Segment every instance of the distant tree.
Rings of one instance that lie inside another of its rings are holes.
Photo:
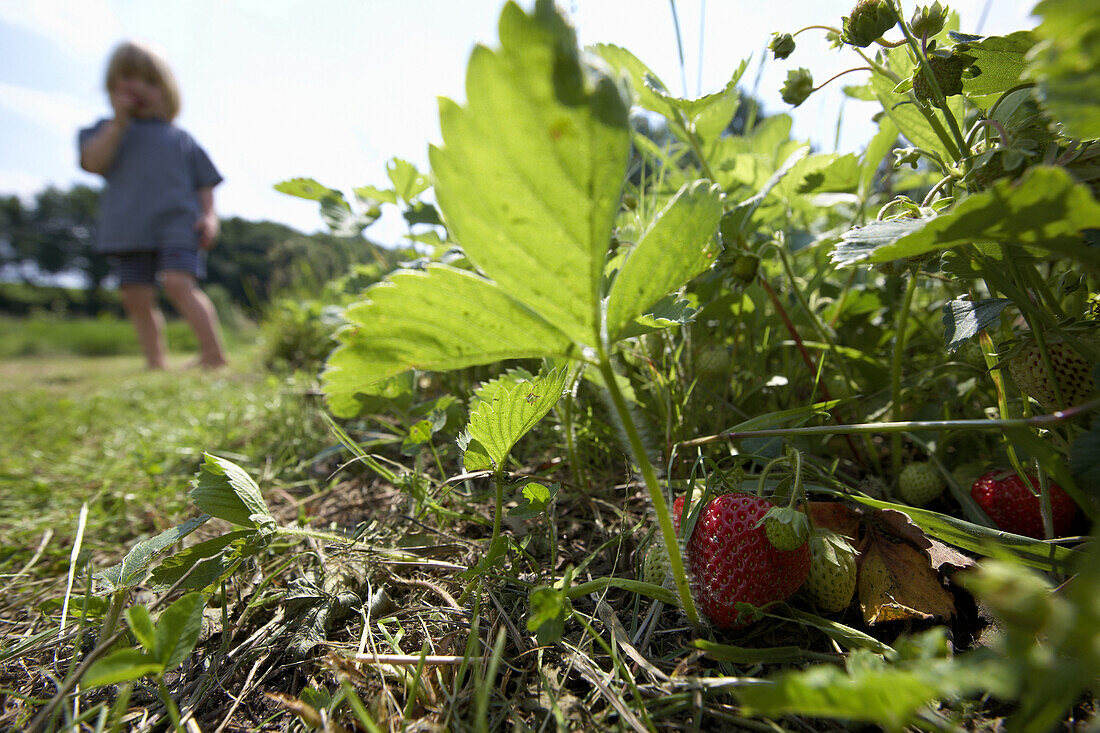
[[[32,207],[23,207],[17,197],[8,197],[3,204],[3,214],[0,218],[0,238],[8,244],[0,252],[5,272],[26,282],[39,283],[44,276],[72,273],[81,275],[91,295],[85,302],[90,313],[97,311],[100,304],[100,289],[110,270],[103,258],[94,253],[99,190],[83,185],[77,185],[66,191],[51,186],[37,194]]]

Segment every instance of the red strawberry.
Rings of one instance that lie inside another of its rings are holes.
[[[743,625],[750,620],[739,616],[736,603],[745,603],[760,607],[785,600],[803,584],[809,571],[810,553],[806,542],[794,550],[784,551],[776,549],[768,539],[761,519],[774,504],[768,500],[744,493],[731,493],[716,496],[701,511],[686,548],[686,560],[692,575],[693,595],[700,608],[717,627],[731,628]]]
[[[1040,510],[1040,498],[1029,490],[1017,474],[1007,471],[990,471],[975,481],[971,489],[971,496],[1001,530],[1042,540],[1044,535]],[[1049,481],[1054,536],[1059,537],[1068,534],[1075,519],[1077,508],[1071,497],[1057,484]],[[1040,484],[1035,476],[1028,476],[1032,485],[1037,492]]]

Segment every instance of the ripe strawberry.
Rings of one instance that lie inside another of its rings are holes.
[[[774,504],[766,499],[738,492],[716,496],[702,509],[686,548],[686,560],[692,575],[693,595],[701,610],[717,627],[730,628],[746,624],[750,619],[738,614],[737,603],[744,603],[760,607],[785,600],[801,586],[809,571],[810,553],[806,543],[792,551],[779,551],[768,540],[761,519]]]
[[[1048,374],[1037,344],[1032,337],[1028,338],[1007,356],[1007,370],[1020,390],[1035,400],[1046,409],[1057,409],[1058,405],[1054,387],[1057,382],[1067,407],[1079,404],[1092,396],[1096,390],[1091,374],[1093,365],[1057,336],[1049,336],[1046,341],[1053,374]]]
[[[808,576],[801,591],[821,609],[830,613],[840,612],[847,608],[854,594],[857,580],[856,551],[842,536],[828,530],[820,530],[809,542],[811,558]]]
[[[987,473],[975,481],[971,489],[971,496],[1001,530],[1042,540],[1044,536],[1040,509],[1040,497],[1029,490],[1018,475],[1013,472],[1000,470]],[[1054,537],[1065,536],[1070,531],[1078,509],[1071,497],[1057,484],[1049,482]],[[1028,476],[1031,485],[1038,491],[1039,483],[1035,476]]]
[[[898,488],[901,498],[907,503],[913,506],[924,506],[939,496],[945,488],[945,483],[938,469],[932,463],[916,461],[905,466],[898,477]]]

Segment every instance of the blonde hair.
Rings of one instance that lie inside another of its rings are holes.
[[[111,55],[108,65],[105,86],[110,93],[120,77],[133,75],[142,78],[160,87],[163,94],[163,103],[162,116],[168,121],[174,120],[180,112],[181,102],[179,88],[174,75],[164,58],[148,46],[136,41],[130,40],[120,44]]]

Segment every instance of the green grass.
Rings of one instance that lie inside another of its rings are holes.
[[[81,505],[89,505],[89,523],[85,544],[91,551],[117,555],[137,536],[170,527],[187,506],[189,485],[204,450],[232,457],[259,475],[274,477],[296,470],[300,463],[321,449],[327,440],[315,400],[302,395],[308,385],[257,373],[249,351],[237,351],[231,368],[212,374],[179,366],[164,372],[147,372],[139,356],[8,359],[0,365],[0,440],[6,448],[0,452],[0,535],[6,539],[0,550],[0,571],[27,560],[47,535],[51,536],[41,562],[63,564]],[[178,354],[174,362],[182,363],[186,357]]]
[[[65,355],[102,356],[125,354],[140,354],[140,349],[133,328],[127,320],[111,316],[95,318],[69,318],[42,316],[23,318],[0,316],[0,359],[35,356],[61,356]],[[169,351],[188,352],[196,350],[196,342],[187,324],[179,320],[168,320],[166,328],[166,337]],[[242,343],[248,340],[250,332],[247,328],[239,329],[226,329],[226,339],[231,343]]]

